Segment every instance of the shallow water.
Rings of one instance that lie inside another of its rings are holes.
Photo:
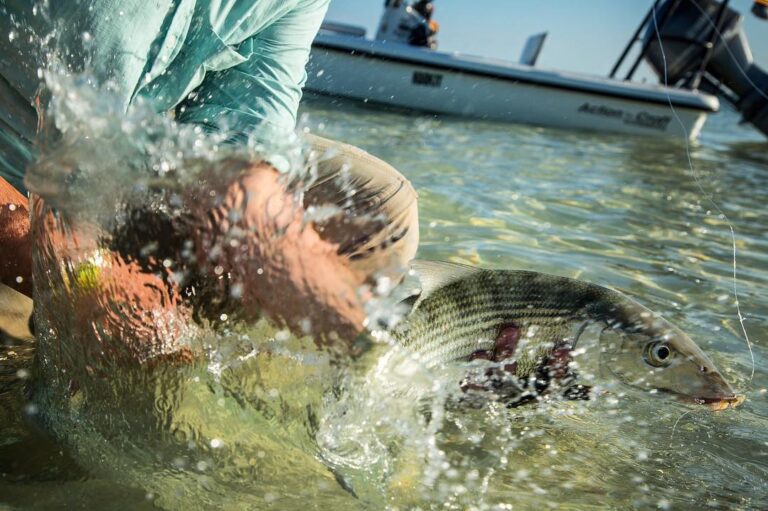
[[[453,378],[433,374],[386,345],[377,345],[359,360],[339,360],[266,325],[217,325],[198,334],[209,358],[196,364],[151,375],[126,371],[107,383],[92,383],[85,396],[41,412],[14,385],[3,392],[0,422],[0,500],[13,508],[180,508],[373,509],[390,508],[509,509],[763,509],[768,507],[768,379],[765,340],[768,330],[768,243],[765,213],[768,184],[768,146],[756,133],[736,125],[730,112],[711,119],[700,141],[689,147],[695,174],[690,171],[684,142],[590,134],[452,119],[435,119],[335,102],[324,98],[307,98],[302,124],[316,133],[358,145],[393,164],[411,180],[420,194],[421,235],[420,258],[452,260],[492,268],[523,268],[581,278],[625,291],[688,331],[747,400],[740,408],[719,413],[626,389],[597,374],[606,394],[593,402],[554,402],[512,409],[492,404],[474,410],[451,402]],[[755,376],[732,297],[732,242],[725,214],[736,232],[739,295],[745,327],[754,346]]]
[[[740,409],[714,414],[661,399],[622,400],[609,412],[599,406],[566,419],[550,412],[514,422],[513,428],[542,432],[509,453],[508,464],[494,475],[484,494],[464,501],[495,505],[506,503],[521,509],[557,505],[570,509],[649,507],[762,509],[768,506],[768,375],[765,342],[768,331],[768,228],[765,205],[768,198],[768,146],[757,132],[737,125],[737,116],[728,110],[710,119],[700,140],[690,145],[691,173],[685,141],[623,137],[448,119],[439,120],[383,111],[373,111],[316,97],[306,108],[308,126],[365,148],[394,165],[410,178],[420,194],[421,234],[420,257],[451,260],[492,268],[521,268],[577,277],[626,291],[641,302],[675,322],[705,349],[721,370],[749,400]],[[738,292],[745,327],[754,345],[755,375],[733,301],[732,240],[726,216],[736,233]],[[528,477],[515,478],[522,469]]]

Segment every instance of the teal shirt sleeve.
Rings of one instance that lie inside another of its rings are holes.
[[[326,13],[329,0],[302,0],[295,7],[254,36],[245,40],[236,47],[236,52],[244,59],[242,63],[224,70],[206,74],[202,83],[177,110],[177,119],[183,122],[196,123],[241,133],[246,133],[259,129],[272,136],[295,129],[297,111],[302,94],[301,89],[306,80],[306,66],[312,42]]]
[[[36,71],[49,65],[34,41],[56,28],[55,47],[61,50],[60,61],[70,73],[86,72],[102,84],[109,83],[111,92],[125,109],[136,99],[146,100],[159,112],[176,108],[178,120],[235,130],[246,133],[261,129],[261,141],[279,139],[275,131],[293,130],[311,44],[326,12],[329,0],[101,0],[53,1],[45,16],[33,14],[29,1],[0,1],[0,79],[5,88],[0,88],[0,173],[19,186],[33,151],[27,132],[34,132],[36,118],[31,103],[40,81]],[[18,108],[32,115],[13,116]]]

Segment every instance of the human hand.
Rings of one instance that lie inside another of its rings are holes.
[[[349,340],[362,330],[365,316],[358,290],[368,276],[351,269],[348,258],[338,254],[338,246],[322,239],[311,225],[305,224],[303,207],[287,189],[276,170],[264,163],[245,165],[238,176],[216,186],[213,176],[206,191],[191,193],[189,200],[197,205],[199,223],[194,230],[199,264],[218,277],[226,280],[232,296],[239,299],[244,311],[255,316],[262,312],[273,320],[286,325],[298,334],[309,334],[325,339],[337,336]]]

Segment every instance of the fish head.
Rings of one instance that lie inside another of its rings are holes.
[[[703,404],[716,411],[737,406],[744,401],[744,397],[737,394],[708,357],[683,331],[657,316],[650,324],[640,326],[636,324],[626,328],[606,327],[600,337],[600,347],[604,366],[623,383],[648,391],[670,394],[681,400]]]

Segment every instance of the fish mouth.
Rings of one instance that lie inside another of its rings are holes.
[[[735,408],[746,401],[746,396],[741,394],[731,394],[715,397],[698,397],[685,394],[666,389],[657,389],[662,392],[671,395],[680,402],[707,406],[711,411],[721,411],[731,408]]]
[[[711,411],[722,411],[731,408],[735,408],[745,402],[747,396],[734,394],[729,396],[710,398],[704,398],[681,395],[678,395],[678,399],[685,402],[693,403],[707,406]]]

